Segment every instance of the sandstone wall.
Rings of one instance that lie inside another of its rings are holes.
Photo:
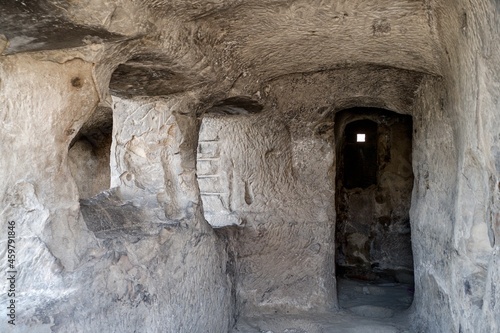
[[[168,118],[154,118],[138,131],[134,124],[142,121],[143,114],[131,112],[127,119],[117,123],[116,133],[124,132],[140,140],[144,133],[153,133],[162,126],[175,127],[175,131],[166,131],[173,141],[164,142],[159,152],[156,141],[145,141],[144,154],[161,157],[162,174],[174,176],[159,179],[155,186],[141,183],[149,170],[141,168],[141,153],[130,159],[125,171],[138,181],[124,184],[114,182],[118,187],[79,204],[78,190],[69,168],[68,149],[73,138],[97,106],[99,99],[94,82],[93,64],[75,58],[62,63],[41,60],[29,55],[3,57],[0,64],[1,87],[0,91],[2,127],[0,134],[2,179],[0,193],[2,230],[7,230],[7,221],[14,221],[16,226],[16,327],[8,325],[6,319],[0,322],[1,332],[87,332],[226,332],[231,323],[231,282],[226,270],[227,256],[224,247],[200,216],[199,194],[193,178],[195,165],[194,158],[197,128],[196,121],[186,121],[172,114],[178,111],[171,105],[160,110],[150,109],[151,113],[163,112]],[[135,196],[132,204],[128,195],[138,186],[160,202],[175,201],[175,209],[165,208],[153,220],[141,209],[151,205],[150,196]],[[182,183],[190,192],[169,183],[164,179],[183,180],[179,172],[187,174],[192,183]],[[1,235],[2,258],[6,258],[7,232]],[[0,300],[1,308],[7,309],[7,293],[2,293]],[[2,260],[1,271],[7,272],[7,260]],[[85,173],[85,169],[74,168],[73,172]],[[162,195],[156,188],[169,188]]]
[[[205,116],[202,122],[198,152],[198,178],[207,219],[216,227],[237,225],[228,232],[232,250],[235,259],[238,302],[244,314],[279,311],[297,312],[306,310],[323,311],[337,307],[335,273],[335,151],[334,118],[335,112],[353,106],[383,107],[406,113],[410,112],[414,93],[422,79],[422,74],[409,71],[367,66],[353,68],[316,73],[290,75],[264,84],[258,94],[265,107],[261,114],[224,116]]]
[[[6,231],[7,221],[16,221],[19,313],[19,331],[131,332],[135,330],[177,332],[226,332],[236,311],[253,312],[320,310],[336,307],[333,251],[335,158],[332,120],[336,111],[357,106],[384,108],[413,116],[413,171],[415,176],[410,213],[416,288],[412,309],[414,330],[426,332],[495,332],[499,331],[500,147],[498,105],[500,97],[500,9],[497,0],[351,1],[217,1],[202,5],[198,0],[106,3],[96,0],[86,5],[48,0],[33,5],[15,1],[12,6],[2,4],[0,47],[0,66],[0,177],[0,227]],[[108,191],[89,197],[107,188],[108,175],[85,184],[83,180],[104,167],[75,136],[97,107],[115,108]],[[208,124],[197,153],[204,159],[219,157],[221,165],[198,163],[198,181],[194,177],[199,115],[221,100],[236,96],[253,98],[264,106],[262,114],[229,118]],[[202,216],[199,183],[204,200],[215,200],[216,210],[206,217],[216,226],[236,224],[230,231],[214,233]],[[6,233],[1,233],[2,258],[6,258]],[[6,308],[6,294],[0,294],[0,307]],[[7,262],[2,259],[0,270],[5,273]],[[15,53],[50,49],[54,52]],[[219,176],[220,184],[210,179],[213,175]]]

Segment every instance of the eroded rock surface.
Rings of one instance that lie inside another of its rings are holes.
[[[0,326],[1,332],[231,332],[251,332],[262,329],[284,332],[315,332],[348,329],[352,320],[360,323],[353,331],[386,332],[408,329],[417,332],[499,332],[500,276],[500,114],[500,7],[496,0],[256,1],[131,1],[11,1],[0,3],[0,218],[1,272],[8,272],[8,225],[15,223],[16,295],[0,294],[0,308],[5,310],[13,298],[16,305],[16,326],[9,324],[4,313]],[[414,179],[409,215],[416,297],[408,313],[410,327],[352,315],[338,310],[335,263],[336,195],[335,113],[354,107],[381,108],[413,117],[412,168]]]

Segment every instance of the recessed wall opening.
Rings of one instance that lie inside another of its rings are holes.
[[[413,175],[411,162],[412,144],[412,116],[402,115],[384,109],[366,108],[352,108],[336,113],[335,124],[337,161],[336,184],[336,272],[338,284],[339,303],[341,307],[355,308],[359,305],[379,305],[396,310],[401,310],[409,307],[413,299],[413,262],[409,214],[413,181]]]
[[[98,107],[87,121],[82,127],[71,143],[69,148],[68,159],[69,167],[78,189],[80,199],[87,199],[97,194],[110,188],[110,152],[112,140],[112,130],[113,124],[112,113],[112,109],[108,107]]]

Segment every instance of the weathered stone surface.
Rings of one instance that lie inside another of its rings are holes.
[[[427,82],[421,87],[416,105],[415,141],[413,159],[416,182],[413,195],[411,219],[417,234],[413,234],[416,279],[415,320],[419,329],[430,332],[445,331],[468,331],[493,332],[499,329],[499,322],[494,317],[498,310],[493,300],[498,294],[491,285],[498,274],[499,266],[490,264],[498,258],[498,241],[493,241],[494,226],[498,217],[498,182],[500,173],[498,167],[498,130],[499,126],[498,99],[499,74],[498,35],[500,24],[498,3],[494,1],[468,3],[459,8],[452,6],[450,2],[443,1],[436,7],[435,16],[437,28],[442,40],[442,56],[443,80],[435,83]],[[435,308],[426,306],[431,303],[437,304]]]
[[[82,24],[74,22],[63,14],[68,12],[58,4],[47,1],[18,1],[16,0],[2,5],[0,9],[0,25],[3,33],[9,40],[5,53],[10,54],[26,51],[33,51],[68,48],[82,46],[94,43],[100,43],[125,39],[125,36],[108,31],[100,27],[96,27],[91,24]]]
[[[27,55],[3,58],[1,64],[2,90],[2,138],[2,170],[10,170],[2,176],[2,225],[7,231],[7,221],[14,221],[16,225],[16,256],[15,267],[18,272],[16,283],[16,326],[9,325],[5,320],[0,323],[2,332],[70,332],[132,332],[147,326],[146,331],[185,332],[203,332],[207,327],[214,332],[227,331],[231,321],[230,286],[225,265],[227,258],[223,246],[209,229],[196,228],[202,219],[198,212],[192,208],[192,216],[183,220],[183,227],[172,228],[158,227],[154,231],[119,232],[115,226],[127,221],[145,223],[144,217],[130,214],[126,206],[117,210],[120,214],[107,216],[111,225],[87,225],[81,215],[78,202],[78,191],[67,164],[68,150],[71,141],[98,103],[97,93],[92,80],[92,65],[78,59],[61,64],[47,61],[36,61]],[[3,292],[0,300],[2,307],[7,308],[7,294]],[[7,238],[2,236],[2,254],[7,250]],[[7,259],[1,262],[1,270],[7,272]],[[78,77],[80,85],[71,84]],[[93,219],[91,223],[100,223],[99,219]],[[185,156],[182,147],[179,156]],[[180,163],[190,164],[181,158]]]
[[[410,312],[414,332],[499,332],[500,146],[498,103],[500,99],[500,7],[497,0],[425,0],[315,1],[239,0],[71,1],[45,0],[36,2],[10,1],[0,3],[0,228],[5,231],[9,221],[16,221],[17,326],[0,321],[1,332],[229,332],[237,318],[268,318],[278,312],[294,314],[298,320],[281,313],[272,325],[237,325],[251,332],[259,328],[316,332],[323,328],[345,331],[359,319],[359,331],[395,331],[402,328],[349,315],[326,327],[314,322],[337,310],[335,268],[335,113],[350,107],[378,107],[414,117],[412,163],[414,178],[410,212],[416,295]],[[0,271],[7,272],[7,233],[0,234]],[[10,298],[4,293],[0,294],[0,308],[6,309]],[[220,229],[215,233],[205,219]],[[313,310],[315,315],[298,313]]]
[[[209,178],[213,183],[199,182],[205,210],[212,225],[219,227],[229,224],[241,225],[242,229],[232,234],[240,278],[238,286],[239,299],[247,311],[258,309],[271,312],[277,309],[285,311],[296,311],[300,309],[326,309],[335,305],[335,282],[330,274],[334,272],[332,233],[333,180],[327,177],[334,159],[332,143],[318,136],[312,131],[299,134],[299,127],[291,133],[289,122],[284,122],[281,112],[266,112],[257,115],[224,117],[218,116],[206,117],[203,121],[200,137],[198,163],[210,162],[218,172]],[[206,149],[207,143],[216,144],[216,151]],[[295,139],[294,136],[308,136]]]
[[[411,117],[399,115],[382,109],[358,108],[345,110],[336,114],[337,169],[336,180],[336,262],[342,274],[367,280],[392,279],[399,282],[412,283],[413,265],[411,243],[411,228],[409,213],[413,183],[413,176],[411,163],[412,129]],[[365,133],[364,142],[356,142],[356,133]]]

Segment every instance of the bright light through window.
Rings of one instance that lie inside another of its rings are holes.
[[[357,134],[357,142],[365,142],[365,134]]]

